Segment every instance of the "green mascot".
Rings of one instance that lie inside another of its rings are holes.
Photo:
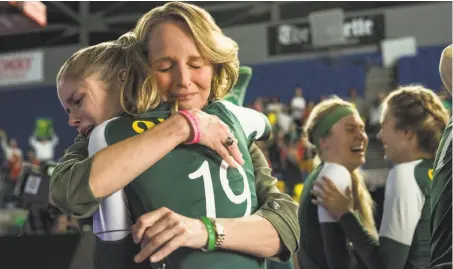
[[[51,119],[47,118],[37,118],[35,122],[35,126],[34,135],[37,139],[42,140],[50,140],[53,134],[53,123]]]

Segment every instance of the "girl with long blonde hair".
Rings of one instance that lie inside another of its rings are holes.
[[[305,131],[310,142],[316,146],[320,163],[308,177],[305,182],[303,192],[301,196],[299,212],[299,222],[301,229],[301,248],[298,254],[298,260],[300,267],[305,269],[350,268],[354,262],[353,256],[349,247],[347,238],[340,225],[337,218],[333,217],[324,207],[313,203],[312,189],[315,183],[324,181],[325,178],[333,178],[333,183],[344,193],[348,188],[352,189],[354,210],[365,228],[372,238],[376,238],[376,231],[373,216],[373,203],[370,195],[364,184],[358,169],[365,161],[365,154],[368,142],[368,138],[364,130],[364,124],[357,111],[352,104],[340,99],[328,99],[315,106],[308,119],[305,126]]]

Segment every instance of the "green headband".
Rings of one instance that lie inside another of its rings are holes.
[[[319,122],[314,129],[313,133],[313,137],[315,141],[317,146],[319,146],[319,138],[323,137],[326,133],[327,134],[331,127],[340,120],[344,117],[354,114],[356,112],[354,108],[347,106],[339,106],[326,116],[322,118],[321,118]]]

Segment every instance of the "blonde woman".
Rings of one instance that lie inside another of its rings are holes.
[[[396,90],[385,99],[380,131],[378,137],[384,145],[385,155],[394,165],[387,177],[382,220],[378,239],[373,239],[353,213],[353,198],[343,194],[332,184],[323,184],[319,202],[328,209],[331,215],[338,217],[342,228],[347,237],[353,244],[358,254],[368,268],[408,269],[425,268],[430,268],[430,244],[431,236],[429,225],[431,216],[430,203],[430,188],[433,177],[433,165],[435,153],[440,141],[441,135],[448,121],[448,114],[441,101],[435,93],[421,86],[406,86]],[[329,177],[333,180],[338,176],[333,175]]]
[[[316,147],[321,164],[314,169],[306,179],[300,201],[299,216],[299,222],[301,230],[300,249],[298,256],[298,261],[300,268],[307,269],[351,268],[355,263],[345,235],[337,219],[331,216],[324,207],[313,204],[312,190],[315,183],[323,181],[325,177],[332,178],[335,185],[343,192],[348,188],[352,188],[353,192],[354,207],[366,230],[375,238],[376,234],[372,208],[372,201],[359,173],[358,169],[365,161],[365,153],[368,142],[368,138],[364,130],[364,124],[358,112],[351,103],[338,99],[332,99],[323,101],[314,107],[305,125],[305,131],[310,142]]]
[[[225,218],[209,218],[210,226],[194,217],[196,212],[189,217],[177,213],[174,209],[160,208],[141,216],[134,215],[137,220],[132,231],[135,239],[140,245],[129,244],[128,252],[141,246],[143,250],[134,257],[137,263],[149,260],[154,263],[168,257],[172,262],[166,264],[176,268],[188,268],[201,253],[200,248],[210,246],[212,227],[218,232],[214,236],[217,252],[200,255],[211,261],[202,265],[198,262],[197,268],[214,266],[220,268],[227,265],[221,257],[229,257],[229,261],[244,262],[258,268],[264,264],[264,257],[287,260],[297,248],[298,230],[294,204],[288,196],[279,193],[262,154],[251,145],[252,160],[248,158],[241,142],[241,153],[237,141],[228,138],[236,137],[239,141],[238,131],[231,126],[232,122],[227,122],[229,129],[217,118],[205,113],[200,109],[209,109],[211,102],[217,100],[230,90],[237,79],[238,64],[236,43],[224,36],[206,11],[189,4],[172,2],[152,11],[143,17],[150,19],[160,18],[157,25],[149,24],[149,30],[154,33],[153,43],[134,42],[126,49],[142,53],[144,47],[151,47],[146,50],[151,69],[135,69],[142,66],[138,59],[134,68],[124,68],[132,58],[118,59],[126,54],[112,52],[107,49],[99,48],[97,53],[111,53],[109,57],[96,57],[97,61],[91,62],[93,58],[82,52],[72,58],[88,77],[73,77],[60,74],[58,81],[60,99],[70,115],[70,124],[89,135],[94,157],[87,159],[86,139],[69,151],[52,177],[52,194],[55,201],[69,212],[74,211],[83,216],[89,216],[98,211],[100,200],[119,191],[163,158],[181,143],[194,141],[194,134],[197,129],[179,112],[161,122],[157,118],[153,128],[144,132],[148,125],[138,125],[143,132],[101,150],[97,141],[105,135],[106,125],[101,122],[118,116],[123,110],[133,117],[158,107],[160,100],[178,101],[179,109],[188,112],[199,121],[200,143],[218,152],[232,167],[238,167],[237,162],[252,161],[256,180],[249,190],[255,198],[238,202],[240,207],[252,201],[261,207],[252,206],[253,210],[244,216],[219,214]],[[108,259],[114,260],[113,252],[104,251],[104,260],[109,268]],[[63,67],[64,73],[77,75],[81,73]],[[199,44],[216,46],[216,52],[208,50]],[[208,197],[199,197],[199,201],[214,202]],[[224,108],[221,113],[234,114],[230,109]],[[126,38],[135,38],[134,34],[123,36],[121,43]],[[118,65],[104,64],[114,59]],[[202,27],[205,36],[196,35]],[[189,28],[191,22],[196,22],[194,29]],[[126,139],[127,134],[123,133],[118,136]],[[173,257],[181,257],[181,253],[188,258],[182,259]],[[224,228],[225,233],[220,233],[220,227]],[[90,63],[98,66],[90,69]],[[130,76],[141,79],[130,80]],[[199,160],[188,158],[188,162]],[[95,126],[98,131],[91,133]],[[128,200],[138,198],[128,196]],[[152,74],[146,79],[148,71]],[[99,75],[96,70],[103,71]],[[171,196],[171,188],[167,193]]]

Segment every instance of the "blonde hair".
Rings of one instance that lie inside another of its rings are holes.
[[[148,41],[151,37],[150,34],[154,26],[167,21],[181,21],[188,25],[198,50],[203,57],[213,64],[214,70],[213,79],[211,83],[211,91],[210,100],[217,100],[222,98],[230,91],[237,81],[239,72],[238,47],[237,43],[224,34],[207,11],[195,5],[181,2],[169,2],[162,6],[154,8],[141,17],[133,31],[139,40],[143,45],[147,58],[151,52],[147,50]],[[157,91],[157,85],[153,81],[152,89]]]
[[[395,127],[400,130],[410,130],[416,134],[418,141],[419,148],[425,152],[434,155],[439,144],[442,133],[448,122],[449,118],[449,114],[443,105],[439,97],[431,90],[419,85],[411,85],[402,87],[391,93],[384,101],[384,106],[389,108],[389,111],[395,119]]]
[[[440,61],[439,68],[440,75],[443,83],[447,90],[451,93],[452,91],[452,45],[449,45],[443,50]]]
[[[98,75],[100,80],[104,83],[109,91],[114,90],[120,90],[120,100],[123,110],[128,113],[134,115],[140,114],[157,106],[160,102],[160,98],[158,92],[149,90],[150,86],[149,67],[142,51],[143,51],[133,33],[126,33],[117,40],[113,41],[105,42],[82,49],[73,54],[63,65],[57,75],[57,86],[62,79],[71,79],[77,81],[82,81],[93,74]]]
[[[120,70],[126,66],[124,55],[118,52],[119,47],[117,43],[111,41],[109,42],[105,42],[92,46],[81,49],[76,52],[63,64],[58,73],[56,78],[57,86],[62,79],[72,79],[78,81],[82,81],[94,74],[98,75],[103,81],[111,81],[112,86],[117,84],[118,86]]]
[[[352,192],[355,208],[358,212],[363,226],[372,237],[377,238],[377,233],[373,213],[374,207],[374,203],[368,190],[364,183],[363,176],[357,168],[351,173],[352,185]],[[311,144],[317,147],[318,154],[320,151],[316,142],[319,137],[315,137],[314,132],[320,121],[339,107],[347,107],[357,111],[352,104],[341,99],[337,98],[325,100],[314,107],[305,124],[304,129],[305,134]],[[330,135],[330,130],[323,136],[326,137]]]

